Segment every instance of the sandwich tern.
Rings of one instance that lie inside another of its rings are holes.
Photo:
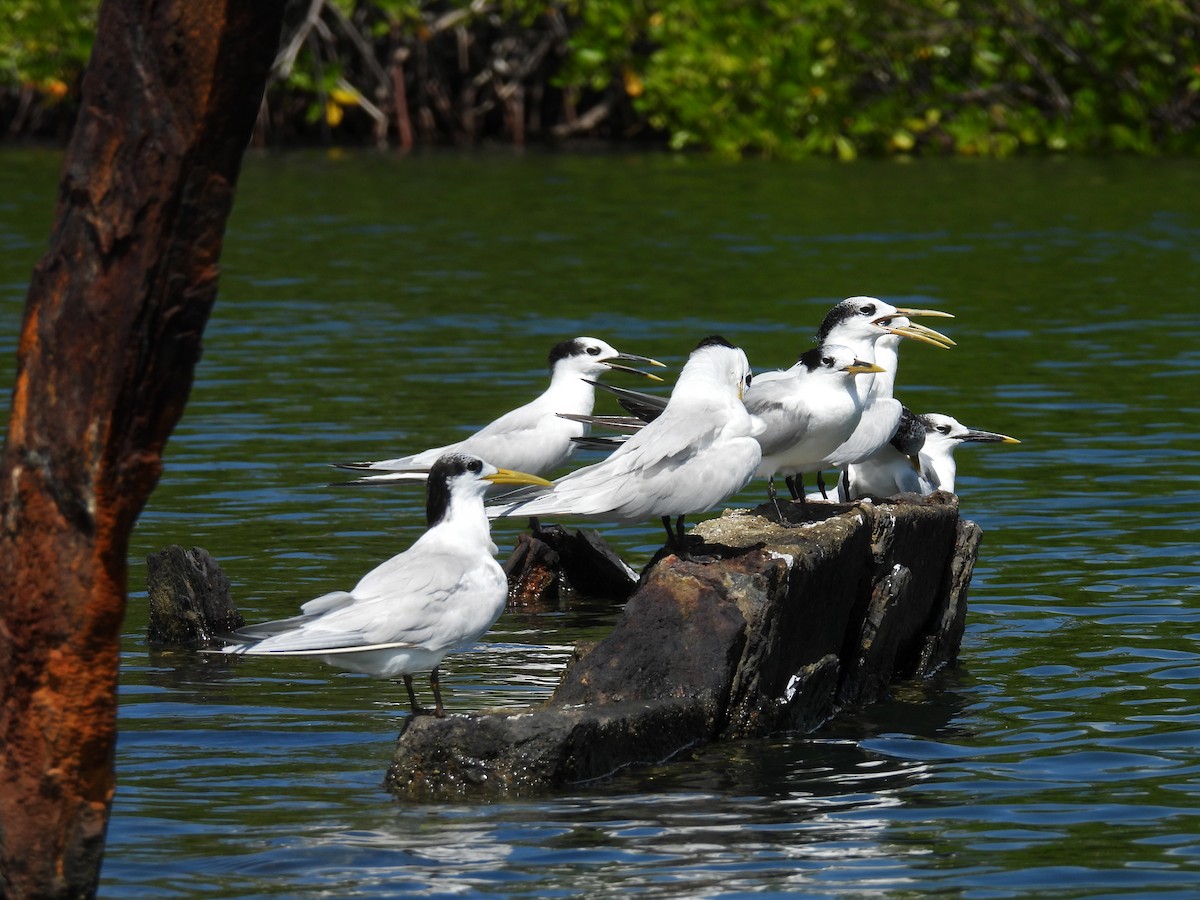
[[[829,466],[843,471],[849,464],[864,460],[889,441],[900,423],[902,405],[893,395],[898,367],[899,344],[905,337],[945,349],[955,344],[950,338],[934,330],[910,321],[913,316],[953,317],[939,310],[897,307],[873,297],[859,296],[842,301],[829,311],[818,333],[818,340],[838,342],[850,347],[858,358],[876,363],[883,370],[874,376],[855,380],[863,402],[863,412],[853,433],[830,457]],[[793,488],[793,498],[803,496],[801,486],[788,485]],[[818,475],[818,486],[825,495],[822,479]]]
[[[410,455],[381,461],[337,464],[339,468],[358,470],[366,474],[350,483],[358,484],[413,480],[411,473],[425,471],[440,457],[449,453],[463,453],[473,455],[504,468],[540,475],[552,473],[567,461],[577,447],[571,439],[587,434],[588,425],[559,417],[560,412],[586,415],[592,413],[595,396],[595,378],[610,370],[632,373],[658,381],[660,377],[620,363],[632,362],[661,367],[662,363],[646,357],[622,353],[604,341],[590,337],[581,337],[555,344],[548,357],[551,373],[551,384],[533,401],[505,414],[463,440]]]
[[[336,667],[380,677],[403,679],[414,715],[426,712],[417,703],[411,674],[429,670],[437,717],[444,716],[437,669],[445,653],[475,643],[490,629],[505,607],[509,590],[505,574],[494,556],[497,550],[483,506],[483,495],[490,484],[550,485],[546,480],[530,474],[498,468],[478,458],[458,453],[442,457],[431,466],[426,479],[428,529],[409,548],[366,574],[351,591],[333,591],[302,604],[299,616],[245,627],[226,637],[238,643],[222,648],[224,653],[269,656],[312,656]]]
[[[863,411],[863,402],[855,388],[855,376],[882,372],[878,365],[857,359],[848,347],[828,343],[803,353],[797,364],[786,371],[759,375],[744,398],[747,410],[764,424],[757,436],[763,455],[755,474],[768,479],[768,495],[779,513],[774,481],[775,475],[781,472],[790,479],[802,476],[804,472],[820,471],[829,465],[829,457],[855,430]]]
[[[771,471],[766,458],[781,451],[773,437],[787,432],[776,405],[776,391],[771,385],[808,374],[814,351],[807,351],[790,369],[759,374],[745,396],[746,407],[754,416],[765,412],[776,424],[759,434],[765,460],[759,474],[768,477],[768,494],[777,504],[772,477],[775,472],[787,470],[786,481],[793,499],[804,501],[803,471],[815,471],[822,498],[826,495],[822,473],[825,468],[841,468],[868,455],[887,443],[899,424],[901,404],[892,397],[900,340],[909,338],[944,349],[955,344],[947,335],[910,321],[909,316],[953,317],[939,310],[897,307],[872,297],[851,297],[833,306],[823,319],[817,335],[819,345],[816,358],[820,358],[821,348],[837,345],[847,348],[860,367],[852,385],[860,401],[858,411],[848,412],[854,425],[839,444],[825,452],[825,440],[814,437],[806,446],[794,445],[797,465],[781,466]],[[666,403],[662,397],[605,385],[600,385],[617,396],[619,402],[633,417],[580,417],[583,421],[629,431],[654,418]],[[614,437],[582,438],[576,442],[593,449],[612,448],[627,439],[624,435]],[[800,400],[793,407],[804,414],[811,410]],[[830,421],[822,433],[826,436],[834,426]]]
[[[716,335],[703,339],[689,356],[664,408],[654,420],[638,430],[605,459],[556,479],[552,488],[526,499],[527,489],[501,498],[486,508],[489,517],[561,515],[618,522],[635,522],[660,517],[670,544],[680,556],[687,557],[684,539],[685,515],[710,510],[743,487],[751,479],[761,459],[761,449],[754,435],[763,425],[746,411],[742,399],[753,378],[745,352]]]
[[[938,490],[955,493],[956,464],[954,458],[954,451],[965,443],[996,443],[1019,444],[1020,440],[1006,435],[969,428],[948,415],[931,413],[920,416],[925,428],[925,441],[920,453],[922,486],[921,491],[926,494]]]
[[[956,470],[954,451],[965,442],[1020,444],[1018,439],[1002,434],[971,429],[949,416],[935,413],[915,415],[905,407],[898,432],[889,443],[862,462],[849,465],[843,478],[846,495],[852,500],[867,496],[886,497],[905,492],[928,494],[938,490],[954,493]]]

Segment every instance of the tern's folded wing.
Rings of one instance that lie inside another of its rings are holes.
[[[891,439],[900,423],[903,407],[899,400],[889,399],[875,404],[864,413],[851,437],[847,440],[830,455],[830,467],[843,468],[849,464],[864,460]]]
[[[485,561],[450,551],[424,550],[416,546],[369,572],[349,594],[350,600],[330,604],[321,612],[309,616],[307,603],[304,616],[266,626],[292,624],[290,628],[278,629],[258,645],[257,652],[294,652],[357,648],[385,644],[396,644],[439,648],[453,645],[471,637],[479,616],[470,613],[472,603],[494,592],[496,575]],[[323,602],[334,594],[309,602]]]

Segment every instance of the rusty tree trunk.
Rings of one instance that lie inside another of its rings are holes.
[[[95,893],[112,795],[119,635],[125,607],[128,539],[134,522],[159,477],[164,444],[184,409],[217,285],[217,264],[242,153],[249,139],[279,35],[284,0],[104,0],[76,129],[64,162],[56,220],[47,252],[32,275],[21,336],[11,415],[0,474],[0,897],[83,897]]]

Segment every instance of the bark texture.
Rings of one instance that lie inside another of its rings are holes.
[[[160,475],[163,446],[186,404],[217,285],[217,264],[242,154],[251,133],[280,31],[283,0],[105,0],[84,88],[83,107],[63,166],[55,223],[47,252],[33,272],[24,315],[10,421],[0,471],[0,747],[0,894],[9,898],[90,896],[95,893],[112,795],[119,638],[126,600],[127,548],[131,527]]]

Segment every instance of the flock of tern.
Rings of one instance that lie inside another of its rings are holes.
[[[910,492],[954,491],[954,451],[965,442],[1019,443],[1006,435],[967,428],[946,414],[914,414],[893,396],[901,341],[906,338],[942,348],[953,346],[952,339],[911,319],[951,316],[938,310],[897,307],[872,297],[853,297],[834,306],[821,324],[815,344],[789,369],[753,375],[745,352],[713,334],[693,349],[668,398],[608,386],[596,379],[613,370],[662,379],[623,363],[662,366],[655,359],[623,353],[600,339],[582,337],[560,343],[550,352],[551,383],[537,399],[504,415],[462,441],[407,456],[373,462],[342,464],[360,475],[354,483],[426,482],[428,530],[409,548],[366,574],[351,591],[334,591],[303,604],[300,616],[239,629],[222,652],[253,655],[315,656],[334,666],[381,677],[403,678],[414,715],[423,712],[412,686],[413,673],[429,671],[437,716],[443,715],[437,668],[447,652],[476,643],[493,625],[507,602],[507,584],[490,535],[489,518],[519,517],[564,517],[613,522],[663,521],[670,549],[685,558],[685,516],[714,509],[757,477],[766,479],[768,495],[783,522],[774,480],[782,475],[794,503],[829,497],[822,473],[838,469],[837,499],[845,501]],[[602,460],[548,482],[580,447],[610,451]],[[629,415],[593,416],[596,386],[612,391]],[[805,494],[804,475],[815,475],[818,493]],[[607,427],[614,435],[590,436],[591,426]],[[497,496],[498,485],[520,487]]]

